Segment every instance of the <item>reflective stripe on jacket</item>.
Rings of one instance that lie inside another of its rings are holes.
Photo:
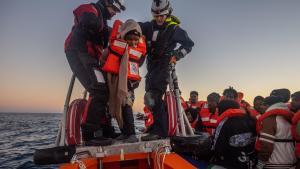
[[[300,121],[300,111],[296,112],[298,113],[295,113],[293,118],[292,119],[292,134],[295,141],[296,142],[295,147],[295,152],[297,157],[300,158],[300,136],[298,132],[297,134],[297,125]]]
[[[105,63],[102,69],[107,72],[110,72],[115,74],[119,74],[120,62],[121,58],[126,50],[127,47],[128,49],[129,58],[128,67],[128,79],[133,80],[140,80],[141,78],[139,74],[139,62],[141,58],[145,56],[146,50],[146,45],[144,37],[141,37],[137,46],[138,47],[132,47],[127,45],[126,41],[122,39],[121,40],[119,36],[120,32],[120,27],[122,26],[122,22],[120,20],[116,20],[113,26],[113,27],[110,38],[110,42],[109,53]]]
[[[199,113],[200,118],[201,118],[203,129],[204,132],[208,132],[211,135],[213,135],[213,133],[217,125],[218,116],[218,112],[217,111],[213,114],[209,111],[208,107],[208,103],[206,102],[202,107]]]

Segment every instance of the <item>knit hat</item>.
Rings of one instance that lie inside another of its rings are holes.
[[[280,96],[269,96],[265,98],[263,102],[264,104],[265,105],[270,106],[276,103],[283,102],[283,98]]]
[[[219,114],[221,114],[227,110],[230,109],[239,109],[240,107],[239,103],[235,101],[231,100],[223,100],[219,102],[218,106]]]
[[[283,88],[279,89],[275,89],[271,92],[270,96],[278,96],[282,98],[282,102],[287,103],[290,99],[290,93],[289,89]]]
[[[300,100],[300,91],[298,91],[294,93],[291,95],[291,97],[297,99],[295,100]]]

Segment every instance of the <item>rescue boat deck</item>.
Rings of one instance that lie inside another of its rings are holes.
[[[161,148],[165,148],[167,152],[171,150],[170,140],[168,139],[159,139],[161,140],[145,141],[141,141],[134,143],[123,143],[120,141],[115,141],[112,145],[104,146],[80,146],[76,148],[76,154],[79,156],[86,154],[90,156],[99,158],[106,157],[114,155],[120,155],[120,157],[124,156],[124,154],[143,153],[150,153],[156,151]],[[139,139],[140,141],[140,136]]]

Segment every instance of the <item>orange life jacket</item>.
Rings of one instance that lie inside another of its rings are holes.
[[[277,117],[277,115],[282,116],[286,118],[290,121],[292,120],[293,115],[294,114],[290,112],[290,111],[282,109],[274,109],[266,112],[257,119],[256,128],[256,132],[257,130],[258,137],[259,138],[259,134],[262,128],[262,124],[263,120],[267,118],[268,117],[276,115]],[[258,138],[257,140],[255,146],[256,150],[260,150],[261,148],[261,143],[259,139]]]
[[[232,117],[243,116],[247,114],[243,111],[245,110],[239,109],[229,109],[227,110],[220,115],[217,120],[217,125],[223,120],[228,117]]]
[[[128,46],[128,45],[125,40],[119,38],[120,34],[120,28],[122,24],[121,20],[116,20],[114,23],[111,34],[110,38],[110,42],[109,53],[106,61],[102,69],[107,72],[110,72],[115,74],[119,74],[120,62],[122,57],[126,51],[126,48],[128,48],[129,59],[128,66],[128,73],[127,75],[129,80],[140,80],[141,78],[139,74],[139,63],[142,56],[143,58],[146,53],[146,45],[144,37],[141,37],[137,46],[138,47],[134,47]]]
[[[300,120],[300,111],[296,112],[298,113],[295,113],[292,119],[292,127],[291,129],[293,137],[296,143],[295,148],[295,153],[298,158],[300,158],[300,135],[297,134],[296,130],[297,124]]]
[[[145,106],[144,108],[144,112],[146,117],[145,122],[145,127],[148,128],[154,123],[154,120],[152,112],[150,111],[148,107]]]
[[[190,101],[186,102],[186,103],[189,108],[195,108],[193,109],[200,108],[207,102],[203,101],[197,101],[196,103],[192,103]]]
[[[197,116],[199,116],[199,113],[201,109],[205,102],[203,101],[199,101],[195,103],[191,103],[189,100],[188,102],[182,103],[181,103],[185,111],[189,108],[196,109],[197,109],[198,107],[199,111],[197,114]],[[191,122],[192,129],[193,128],[195,128],[197,121],[199,117],[197,117],[196,117],[194,121]]]
[[[247,111],[250,113],[250,116],[256,119],[257,119],[262,115],[260,113],[255,110],[255,109],[251,107],[247,107]]]
[[[206,102],[205,102],[201,109],[199,113],[199,118],[201,118],[202,123],[204,132],[207,132],[212,135],[217,125],[218,116],[218,112],[217,111],[213,114],[209,111],[208,107],[208,103]]]

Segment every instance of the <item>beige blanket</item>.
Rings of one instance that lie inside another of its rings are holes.
[[[107,78],[108,78],[109,96],[109,111],[112,116],[117,120],[120,130],[121,129],[123,128],[122,107],[126,104],[130,104],[132,105],[134,103],[126,103],[128,102],[127,98],[128,94],[127,80],[129,55],[128,52],[128,47],[126,47],[126,50],[121,60],[120,66],[119,73],[118,75],[110,73],[108,73]],[[128,19],[121,27],[120,37],[118,38],[124,39],[124,38],[126,34],[127,33],[132,30],[136,30],[142,34],[141,29],[138,23],[131,19]]]
[[[123,127],[122,108],[125,104],[128,93],[127,82],[127,76],[128,68],[127,70],[128,60],[128,48],[126,48],[126,51],[122,57],[120,66],[119,73],[118,75],[110,73],[109,72],[107,76],[109,91],[109,111],[112,116],[112,117],[116,118],[117,121],[120,129],[124,128]]]

